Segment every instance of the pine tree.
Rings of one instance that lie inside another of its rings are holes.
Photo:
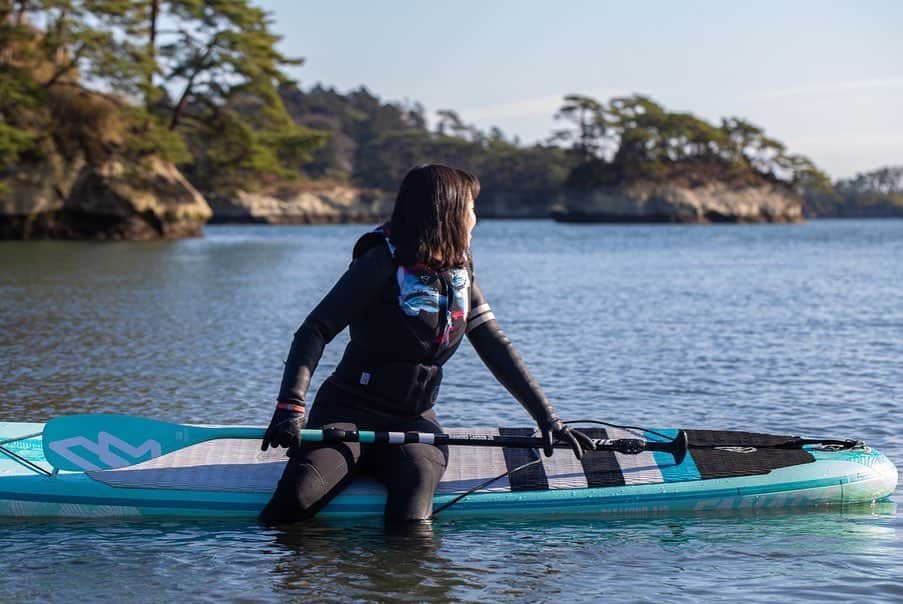
[[[326,134],[297,126],[288,114],[277,91],[279,86],[292,83],[283,70],[304,61],[284,56],[275,48],[280,37],[271,32],[266,12],[253,6],[246,0],[143,0],[134,10],[146,20],[142,28],[147,40],[147,55],[153,58],[154,70],[147,74],[144,84],[146,105],[164,120],[166,127],[183,135],[192,151],[196,164],[185,168],[194,181],[204,188],[227,191],[239,188],[253,189],[277,178],[297,178],[300,168],[326,140]],[[159,27],[161,22],[176,23],[177,27],[168,29]]]
[[[29,104],[62,116],[63,130],[70,130],[89,117],[100,119],[94,98],[102,98],[115,107],[117,139],[116,152],[137,158],[153,154],[178,162],[202,188],[212,189],[254,188],[271,179],[297,177],[300,167],[325,140],[326,134],[298,127],[288,115],[277,92],[277,86],[290,82],[283,70],[302,61],[285,57],[275,48],[280,38],[271,32],[267,13],[243,0],[0,0],[0,57],[2,90],[0,101],[0,165],[12,164],[34,141],[34,135],[47,137],[55,126],[46,119],[33,120],[29,131],[6,118]],[[79,136],[59,136],[62,146],[73,144],[70,140]],[[87,139],[103,137],[88,130]]]

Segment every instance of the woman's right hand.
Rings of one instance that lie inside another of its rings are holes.
[[[561,442],[571,447],[574,454],[578,460],[582,459],[584,452],[595,450],[595,445],[592,439],[578,430],[564,424],[561,420],[554,418],[553,420],[540,423],[539,427],[543,444],[543,448],[544,454],[548,457],[552,455],[554,450],[553,446],[555,442]]]
[[[286,447],[288,456],[292,455],[300,440],[300,431],[305,427],[305,420],[304,407],[296,404],[279,402],[277,406],[269,425],[262,440],[261,450],[265,451],[270,447]]]

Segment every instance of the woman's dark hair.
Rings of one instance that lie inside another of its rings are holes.
[[[397,247],[397,259],[402,265],[423,264],[435,269],[464,267],[468,245],[467,218],[469,201],[477,198],[481,187],[476,176],[467,172],[439,164],[415,166],[406,175],[401,184],[389,224],[391,242]]]

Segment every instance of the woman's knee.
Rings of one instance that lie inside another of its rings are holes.
[[[434,493],[439,484],[447,464],[446,458],[439,448],[423,445],[436,450],[432,451],[418,451],[414,454],[402,458],[392,469],[391,475],[386,482],[387,490],[387,500],[385,514],[387,520],[398,521],[424,520],[431,516]]]
[[[416,472],[423,474],[430,475],[438,474],[440,479],[447,467],[449,456],[448,447],[417,443],[418,444],[409,444],[401,446],[397,458],[399,464],[404,464],[412,468],[416,468]]]
[[[310,518],[322,507],[321,502],[328,493],[329,489],[322,475],[312,463],[302,463],[294,464],[290,462],[283,474],[271,499],[260,515],[260,521],[270,525],[297,522]]]
[[[296,522],[312,517],[340,492],[350,479],[359,457],[359,447],[348,447],[345,442],[335,446],[299,449],[287,463],[273,496],[260,515],[261,522],[268,524],[276,524]]]

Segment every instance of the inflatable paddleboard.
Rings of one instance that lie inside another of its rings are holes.
[[[647,451],[634,455],[612,451],[589,452],[580,461],[568,450],[558,450],[549,458],[532,449],[450,446],[450,463],[435,496],[436,510],[466,493],[464,497],[440,513],[442,517],[579,516],[593,514],[665,514],[677,512],[839,506],[872,502],[890,496],[897,485],[898,473],[892,462],[877,450],[862,444],[852,447],[811,445],[785,449],[774,445],[791,437],[731,431],[685,430],[691,447],[679,464],[667,452]],[[44,456],[42,440],[43,423],[0,423],[0,517],[255,517],[266,504],[280,476],[286,460],[284,448],[260,452],[260,441],[253,439],[220,439],[203,442],[126,467],[84,471],[55,471]],[[322,517],[358,517],[382,515],[386,494],[380,483],[361,477],[322,510]],[[678,429],[648,431],[594,428],[585,430],[593,438],[640,438],[652,441],[676,437]],[[450,435],[532,434],[532,429],[447,429]]]

